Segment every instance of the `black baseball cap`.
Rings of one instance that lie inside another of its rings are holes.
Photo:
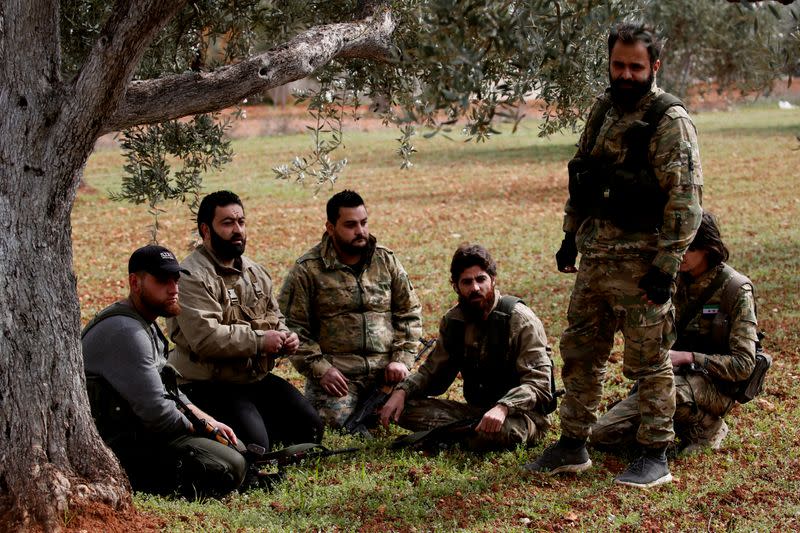
[[[149,245],[140,248],[133,252],[129,260],[128,269],[129,273],[144,271],[154,275],[182,273],[189,275],[189,271],[181,267],[174,254],[168,249],[164,247],[155,245]]]

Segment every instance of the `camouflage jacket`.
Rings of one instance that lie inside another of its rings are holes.
[[[683,254],[690,243],[701,221],[702,186],[703,182],[696,131],[691,119],[681,106],[673,106],[666,111],[650,141],[648,159],[658,183],[667,196],[662,225],[658,232],[635,232],[622,230],[609,221],[581,214],[567,199],[563,227],[564,232],[577,232],[576,242],[583,258],[612,259],[641,258],[664,272],[673,275],[677,273]],[[623,136],[634,122],[641,119],[654,99],[664,92],[654,85],[649,93],[641,99],[636,109],[630,112],[622,112],[614,105],[607,111],[590,154],[589,149],[592,133],[585,128],[580,140],[575,158],[590,156],[601,160],[622,164],[627,154]],[[608,91],[597,99],[586,124],[592,124],[592,115],[602,108],[601,101],[610,98]]]
[[[709,341],[711,337],[712,321],[721,308],[721,299],[724,288],[724,282],[705,303],[699,307],[698,312],[688,323],[678,339],[674,348],[693,352],[696,367],[704,371],[714,380],[733,382],[747,379],[754,368],[757,336],[757,326],[753,293],[750,287],[746,285],[741,287],[730,317],[730,332],[728,340],[728,350],[713,346]],[[703,294],[723,268],[723,263],[701,275],[696,281],[685,275],[681,275],[678,280],[677,291],[673,299],[676,310],[676,320],[680,322],[685,311]],[[715,353],[705,353],[715,349]]]
[[[168,360],[182,375],[185,380],[216,380],[239,383],[258,381],[267,374],[274,364],[272,358],[261,352],[262,338],[265,330],[288,331],[273,294],[272,280],[265,269],[244,256],[236,260],[234,268],[224,267],[206,246],[201,245],[180,264],[192,274],[181,277],[179,283],[181,314],[167,320],[168,334],[176,346]]]
[[[322,241],[298,259],[288,275],[279,296],[280,307],[285,314],[288,327],[299,335],[302,347],[290,359],[299,372],[309,378],[320,379],[332,365],[346,375],[374,375],[392,361],[400,362],[411,368],[421,332],[421,306],[405,271],[391,250],[376,244],[375,238],[370,235],[370,251],[361,270],[340,263],[331,240],[324,234]]]
[[[540,405],[545,405],[551,401],[550,379],[552,367],[545,330],[541,322],[530,308],[520,302],[514,308],[511,316],[509,354],[516,359],[516,369],[519,385],[508,390],[496,403],[508,406],[509,412],[522,411],[537,421],[543,417],[536,408]],[[466,320],[462,310],[456,306],[449,310],[440,323],[440,332],[436,347],[419,369],[398,385],[399,389],[406,390],[409,398],[417,396],[436,396],[445,392],[465,365],[470,364],[479,369],[471,375],[482,376],[480,368],[493,366],[492,355],[488,353],[488,321],[465,321],[464,336],[464,359],[446,351],[444,339],[444,330],[447,319]],[[501,294],[496,290],[493,311],[500,300]]]

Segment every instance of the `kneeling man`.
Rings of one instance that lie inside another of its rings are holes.
[[[484,246],[463,244],[457,249],[451,263],[451,283],[458,296],[458,304],[447,312],[440,324],[439,338],[435,350],[418,370],[399,384],[381,411],[381,421],[386,427],[391,420],[412,431],[421,431],[466,418],[482,417],[475,429],[475,433],[465,440],[466,448],[476,451],[509,448],[521,443],[532,444],[551,426],[548,413],[552,411],[553,394],[551,390],[552,363],[543,325],[533,312],[516,297],[500,295],[496,288],[496,264]],[[432,398],[445,392],[460,372],[463,378],[463,391],[466,403],[451,400]]]
[[[156,318],[176,316],[181,310],[178,301],[178,280],[181,273],[188,274],[168,249],[158,246],[146,246],[135,251],[129,259],[129,296],[102,310],[83,330],[82,343],[87,385],[92,413],[102,438],[117,456],[128,475],[134,490],[161,493],[179,492],[186,496],[220,496],[239,487],[247,471],[245,459],[239,452],[218,442],[195,434],[191,423],[172,401],[165,398],[166,391],[159,374],[167,362],[168,343],[156,322]],[[236,444],[236,437],[232,429],[204,413],[181,394],[181,399],[198,418],[203,419]]]

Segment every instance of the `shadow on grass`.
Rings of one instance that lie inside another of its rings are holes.
[[[450,149],[438,151],[425,146],[415,158],[419,164],[435,166],[449,165],[455,162],[463,164],[472,161],[479,161],[483,163],[549,163],[563,161],[566,169],[566,162],[574,155],[576,148],[572,143],[565,142],[542,145],[532,145],[509,148],[500,148],[491,141],[477,146],[473,145],[469,150],[456,150]]]

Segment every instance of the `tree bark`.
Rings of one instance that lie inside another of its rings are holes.
[[[121,1],[106,30],[114,37],[99,42],[84,71],[70,87],[60,80],[58,0],[21,2],[5,2],[0,9],[0,109],[4,109],[0,123],[0,252],[0,367],[0,523],[9,528],[42,527],[46,530],[58,530],[71,510],[97,501],[123,511],[130,503],[130,486],[115,457],[103,444],[91,419],[85,387],[79,337],[80,317],[72,259],[70,215],[82,169],[100,132],[104,109],[106,116],[117,106],[148,41],[180,7],[182,2],[137,2],[134,8]]]
[[[236,64],[222,67],[206,73],[189,73],[150,80],[135,81],[130,84],[124,101],[103,126],[103,134],[141,124],[154,123],[190,115],[214,111],[235,105],[248,96],[304,78],[335,59],[356,57],[377,60],[387,60],[390,55],[390,39],[395,27],[395,22],[390,11],[381,9],[374,16],[360,21],[325,25],[309,29],[279,47]]]
[[[187,0],[119,0],[81,71],[69,84],[60,77],[59,0],[8,0],[0,4],[0,168],[0,347],[0,529],[41,527],[48,531],[60,529],[72,510],[100,502],[122,511],[130,508],[130,487],[118,461],[102,442],[91,419],[85,387],[79,337],[80,314],[73,268],[70,217],[82,171],[97,138],[103,131],[220,109],[256,92],[307,76],[336,57],[385,58],[394,23],[388,10],[369,20],[323,26],[309,30],[271,52],[208,74],[189,74],[131,83],[134,70],[154,37]]]

